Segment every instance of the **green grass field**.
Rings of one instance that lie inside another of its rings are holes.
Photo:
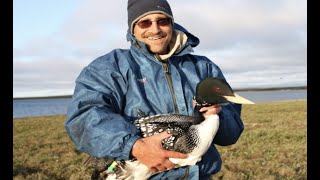
[[[307,101],[302,100],[300,101],[292,101],[265,103],[259,103],[252,105],[243,105],[242,118],[245,125],[245,130],[237,143],[228,147],[217,146],[223,160],[223,165],[221,171],[213,176],[214,179],[233,180],[307,180]],[[83,167],[82,162],[88,155],[76,151],[64,128],[65,116],[61,115],[53,116],[22,118],[13,119],[13,180],[20,180],[24,179],[35,180],[53,180],[75,180],[90,179],[90,169]]]

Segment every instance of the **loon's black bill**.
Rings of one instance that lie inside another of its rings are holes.
[[[255,103],[235,93],[234,92],[234,96],[222,96],[225,98],[229,101],[232,102],[239,104],[255,104]]]

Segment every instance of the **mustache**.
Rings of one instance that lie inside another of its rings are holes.
[[[168,34],[161,32],[157,33],[147,32],[141,35],[142,38],[153,37],[157,36],[162,37],[164,37]]]

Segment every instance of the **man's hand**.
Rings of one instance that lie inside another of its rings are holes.
[[[217,105],[214,105],[206,107],[202,107],[199,111],[204,114],[202,115],[204,116],[216,114],[219,114],[220,113],[222,109],[220,105],[216,104]],[[193,99],[193,107],[195,107],[196,103],[195,99],[194,101]]]
[[[137,140],[132,149],[132,155],[139,161],[148,167],[151,171],[155,173],[159,171],[169,170],[170,169],[174,168],[175,164],[170,161],[169,158],[187,158],[188,156],[189,155],[177,152],[165,150],[162,148],[161,141],[166,138],[170,137],[172,135],[165,132],[161,132],[163,133],[158,134],[148,137]]]
[[[211,115],[215,114],[219,114],[220,113],[222,109],[220,105],[211,105],[213,106],[203,107],[199,110],[199,111],[203,113],[203,116]]]

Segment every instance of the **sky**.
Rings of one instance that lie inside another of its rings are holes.
[[[200,44],[194,48],[193,54],[203,55],[207,57],[219,66],[228,82],[234,89],[251,88],[284,87],[307,86],[307,0],[267,0],[262,1],[252,0],[179,0],[167,0],[170,4],[173,12],[174,20],[200,39]],[[75,80],[83,68],[95,59],[107,53],[116,48],[130,48],[130,43],[126,41],[127,26],[127,1],[123,0],[114,1],[100,0],[27,0],[13,0],[13,97],[34,97],[68,95],[72,95],[75,85]]]

